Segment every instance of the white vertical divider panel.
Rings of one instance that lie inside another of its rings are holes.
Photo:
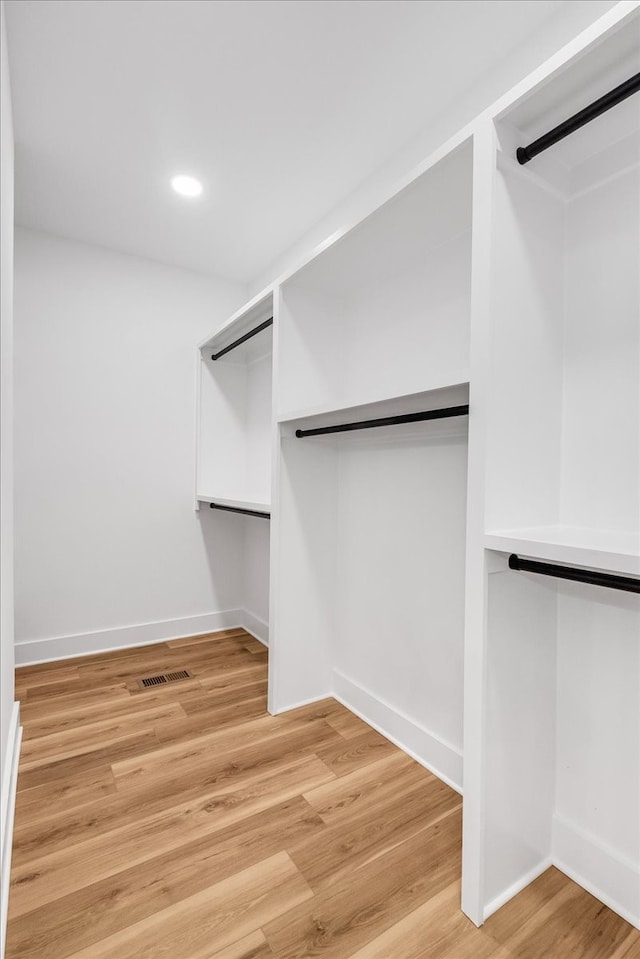
[[[530,179],[499,170],[495,174],[491,313],[492,317],[488,435],[487,440],[487,524],[489,528],[548,525],[558,522],[560,481],[564,284],[563,275],[564,203]]]
[[[551,865],[551,833],[555,788],[557,587],[554,581],[543,577],[515,574],[507,568],[489,575],[484,767],[485,783],[485,808],[484,919]]]
[[[201,440],[200,442],[202,423],[202,375],[203,359],[199,349],[195,355],[195,393],[194,397],[195,405],[195,411],[194,424],[195,428],[194,447],[196,452],[194,482],[194,499],[196,512],[200,509],[200,501],[198,498],[198,492],[202,470],[202,465]]]
[[[483,537],[485,525],[485,475],[491,315],[491,243],[494,209],[496,136],[493,124],[488,116],[477,123],[473,137],[473,205],[471,291],[469,427],[465,594],[463,769],[463,795],[462,909],[477,926],[484,922],[485,734],[487,575]]]
[[[268,351],[250,362],[247,368],[246,391],[246,470],[245,487],[249,501],[271,503],[271,455],[273,411],[272,396],[272,353],[270,343]],[[264,642],[269,642],[269,626],[270,521],[261,517],[257,518],[245,517],[244,522],[244,586],[243,607],[247,616],[245,625],[249,628]]]
[[[640,164],[636,153],[636,163],[621,174],[597,184],[568,201],[565,262],[566,282],[566,310],[564,330],[564,367],[562,481],[561,519],[565,525],[640,533],[640,273]]]
[[[272,714],[278,713],[276,689],[279,665],[285,654],[284,648],[278,652],[279,618],[279,598],[281,586],[281,551],[280,514],[281,492],[280,443],[280,429],[277,419],[277,411],[280,400],[279,390],[281,381],[281,335],[282,291],[280,285],[275,285],[273,293],[272,368],[271,410],[271,511],[269,549],[269,655],[267,709]]]
[[[245,486],[248,492],[248,498],[261,502],[270,502],[271,492],[271,460],[272,388],[272,356],[270,348],[265,355],[251,362],[247,368],[246,425],[247,442],[246,447],[246,475]]]
[[[274,547],[274,560],[278,568],[272,595],[276,626],[271,649],[270,712],[277,713],[330,695],[335,627],[335,605],[337,549],[338,463],[336,444],[331,438],[298,440],[290,427],[284,427],[281,439],[278,491],[278,532]]]
[[[556,798],[553,822],[553,858],[556,865],[634,924],[640,927],[640,596],[576,583],[563,583],[558,586],[557,739],[556,766]]]

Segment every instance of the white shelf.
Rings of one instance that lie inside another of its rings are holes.
[[[640,535],[627,532],[555,525],[488,531],[484,537],[484,546],[489,549],[513,553],[520,553],[532,558],[588,567],[625,575],[640,575]]]
[[[211,494],[199,493],[197,495],[198,502],[207,503],[214,503],[218,505],[233,508],[262,512],[271,512],[271,503],[257,502],[246,500],[225,498]]]
[[[218,352],[256,327],[273,316],[273,289],[269,288],[256,296],[238,311],[215,333],[199,344],[199,350],[210,352]],[[236,363],[250,362],[265,355],[271,351],[271,340],[272,332],[269,327],[267,330],[231,351],[223,358]]]
[[[436,408],[442,401],[442,405],[457,405],[468,402],[469,369],[450,371],[432,378],[427,387],[419,392],[373,398],[364,396],[356,397],[334,404],[322,404],[310,407],[286,411],[277,416],[278,423],[296,422],[301,420],[312,421],[317,426],[321,425],[320,420],[329,419],[336,422],[345,422],[354,418],[366,418],[376,416],[393,415],[416,411],[421,403],[428,403],[427,408]],[[466,398],[448,400],[444,391],[455,391]]]

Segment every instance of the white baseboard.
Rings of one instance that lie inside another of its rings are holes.
[[[20,666],[42,663],[137,646],[142,646],[182,637],[192,636],[229,628],[244,626],[247,615],[244,610],[238,608],[223,611],[170,620],[140,624],[65,636],[15,642],[15,665]],[[252,617],[250,622],[261,623],[256,617]]]
[[[458,792],[462,794],[462,752],[444,741],[432,732],[345,676],[338,671],[333,671],[333,696],[340,702],[443,781]]]
[[[241,610],[242,626],[259,641],[268,647],[269,643],[269,624],[248,610]]]
[[[11,715],[5,759],[1,782],[0,797],[0,959],[4,959],[9,896],[9,890],[13,829],[20,749],[22,734],[19,718],[19,702],[14,702]]]
[[[535,866],[528,872],[496,897],[484,908],[483,915],[483,921],[485,921],[499,909],[517,895],[531,883],[541,875],[554,864],[551,857],[544,857],[546,858]]]
[[[559,815],[553,817],[552,838],[553,862],[557,868],[630,923],[640,930],[640,867],[625,858],[590,834],[582,830]]]
[[[279,715],[297,709],[322,702],[328,698],[331,698],[333,694],[330,692],[325,695],[312,697],[307,699],[283,705],[273,706],[274,707],[269,706],[269,710],[272,715]]]

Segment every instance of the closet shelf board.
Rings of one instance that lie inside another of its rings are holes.
[[[277,418],[279,423],[284,423],[313,418],[328,418],[341,417],[343,421],[374,416],[393,415],[417,410],[420,403],[428,402],[428,409],[440,405],[439,391],[458,389],[469,389],[469,369],[463,369],[444,373],[440,376],[432,378],[423,391],[384,397],[355,397],[347,401],[320,405],[281,412]],[[324,425],[319,422],[314,422],[315,426]]]
[[[504,552],[516,552],[532,558],[595,568],[608,572],[631,575],[640,575],[640,535],[629,532],[557,525],[488,531],[484,536],[484,547]]]
[[[215,503],[219,505],[233,508],[244,509],[261,512],[271,512],[271,504],[266,502],[258,502],[241,499],[231,499],[209,494],[199,492],[197,495],[197,500],[202,503]]]
[[[199,344],[199,349],[208,351],[217,352],[258,325],[273,314],[273,291],[271,287],[256,296],[246,304],[227,321],[224,326]]]

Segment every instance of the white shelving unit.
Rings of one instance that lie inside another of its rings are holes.
[[[553,863],[636,925],[640,925],[640,599],[639,594],[509,569],[508,555],[637,579],[640,573],[640,95],[628,99],[522,166],[515,151],[640,71],[640,3],[619,3],[588,30],[423,162],[393,195],[250,303],[202,347],[199,438],[198,500],[272,512],[270,544],[266,521],[239,517],[239,525],[267,536],[260,548],[246,551],[251,580],[270,585],[269,709],[275,713],[333,694],[458,790],[464,783],[463,910],[477,925]],[[300,437],[302,431],[468,404],[470,415]],[[274,327],[218,362],[207,357],[270,316]]]
[[[237,314],[219,331],[200,345],[197,489],[197,501],[206,503],[217,502],[221,504],[270,511],[271,455],[272,327],[268,327],[229,352],[223,353],[227,347],[273,317],[273,294],[269,292],[251,303]],[[219,353],[223,354],[217,361],[211,358]]]
[[[459,789],[462,781],[462,669],[467,441],[467,416],[299,438],[295,429],[314,429],[468,404],[472,150],[468,137],[442,156],[396,196],[282,284],[279,323],[278,417],[280,430],[278,577],[272,605],[275,609],[271,708],[276,712],[332,693],[400,742]]]
[[[242,607],[246,626],[265,642],[268,638],[269,552],[270,548],[269,521],[265,514],[271,514],[271,484],[273,327],[267,323],[273,318],[273,291],[266,291],[238,312],[215,334],[199,345],[198,370],[198,441],[196,498],[198,506],[215,504],[211,522],[219,515],[234,516],[244,555],[244,574],[242,588]],[[228,347],[262,325],[266,327],[226,353]]]
[[[486,282],[478,284],[474,318],[489,349],[480,347],[471,375],[482,386],[483,430],[477,464],[483,474],[468,565],[464,908],[479,923],[553,862],[636,925],[640,922],[640,597],[630,592],[508,569],[508,555],[622,576],[640,576],[640,97],[625,100],[522,166],[515,160],[516,148],[535,139],[640,71],[640,30],[638,12],[628,5],[586,44],[501,109],[484,132],[476,185]]]
[[[361,420],[407,414],[413,411],[434,409],[468,402],[469,369],[438,377],[431,377],[427,386],[420,392],[339,407],[330,405],[311,407],[286,414],[278,419],[283,429],[286,424],[295,424],[295,428],[312,429]]]

